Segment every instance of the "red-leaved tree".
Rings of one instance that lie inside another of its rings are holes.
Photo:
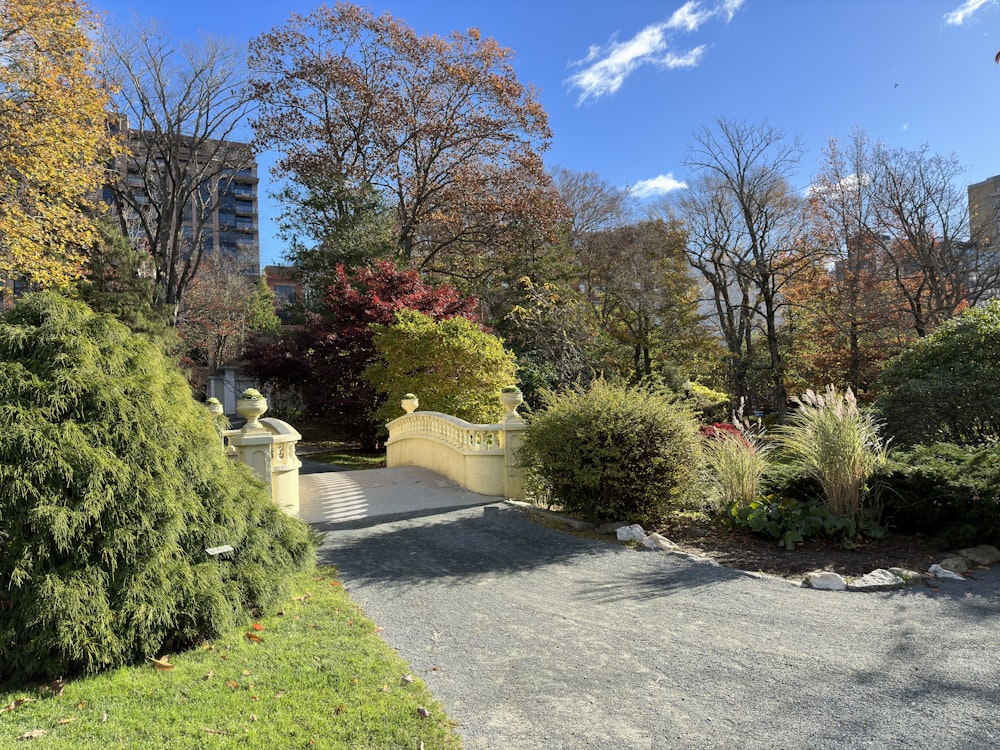
[[[450,285],[433,286],[423,282],[416,270],[399,270],[392,262],[384,261],[373,266],[350,270],[338,266],[334,283],[328,288],[318,311],[311,314],[304,327],[286,332],[276,343],[257,341],[248,352],[248,372],[262,382],[278,390],[297,390],[301,395],[307,416],[324,418],[336,423],[347,437],[357,438],[366,446],[374,446],[380,426],[371,418],[379,403],[378,393],[361,376],[376,357],[371,324],[391,325],[397,310],[407,308],[419,311],[437,320],[460,316],[475,321],[478,302],[475,298],[465,297]]]

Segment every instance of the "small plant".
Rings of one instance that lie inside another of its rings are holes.
[[[719,505],[724,506],[732,504],[742,506],[751,503],[759,496],[761,482],[768,467],[768,455],[771,449],[760,433],[728,423],[715,423],[701,429],[704,436],[703,451],[710,481],[717,489]]]
[[[403,394],[403,399],[408,400],[414,400],[418,397],[413,393],[408,393],[410,392]]]
[[[520,392],[519,386],[514,385],[506,385],[501,390],[502,393],[515,393]]]
[[[863,506],[870,498],[869,480],[886,461],[888,449],[880,437],[878,425],[871,416],[860,411],[853,393],[850,389],[842,393],[830,384],[824,393],[816,393],[809,389],[800,399],[794,399],[798,408],[791,416],[788,424],[779,428],[777,434],[779,445],[800,468],[803,474],[814,477],[820,484],[826,501],[834,515],[859,523],[863,515]]]
[[[209,405],[220,405],[221,403],[217,398],[213,397],[206,399],[205,403]]]
[[[528,482],[536,487],[540,497],[570,513],[597,521],[657,521],[667,510],[685,504],[696,479],[700,448],[696,421],[685,405],[646,389],[628,388],[598,380],[587,391],[543,392],[545,409],[536,413],[525,436],[521,457],[528,470]]]
[[[756,499],[746,504],[730,503],[726,517],[730,523],[773,538],[787,550],[793,550],[808,538],[826,537],[837,541],[846,548],[853,549],[855,545],[854,540],[860,532],[871,538],[880,538],[884,533],[884,529],[865,520],[855,521],[835,514],[828,505],[815,502],[805,502],[780,496],[768,495]]]
[[[264,398],[263,394],[256,389],[252,388],[247,388],[241,393],[240,398],[247,400],[259,400]]]

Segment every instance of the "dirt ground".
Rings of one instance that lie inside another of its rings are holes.
[[[810,540],[793,550],[786,550],[773,540],[742,530],[730,529],[707,522],[694,522],[687,524],[676,524],[660,532],[687,551],[712,558],[724,566],[790,578],[800,578],[807,572],[820,570],[833,571],[843,576],[856,577],[879,568],[901,567],[925,573],[930,565],[943,559],[948,551],[935,548],[924,538],[888,534],[881,539],[862,542],[854,549],[846,549],[833,542]]]

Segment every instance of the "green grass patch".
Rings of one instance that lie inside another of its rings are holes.
[[[461,747],[452,722],[419,678],[413,678],[406,663],[381,640],[376,627],[349,598],[332,568],[296,576],[292,595],[279,612],[186,653],[169,656],[170,670],[160,669],[152,662],[54,686],[0,687],[0,747],[20,746],[19,738],[36,735],[26,747],[79,749],[125,747],[162,748],[342,748],[378,750]]]
[[[303,456],[309,460],[330,464],[348,470],[356,470],[385,468],[385,453],[370,453],[359,451],[326,451],[317,453],[310,453]]]

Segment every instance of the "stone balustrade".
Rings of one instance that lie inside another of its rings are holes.
[[[299,470],[302,465],[296,454],[296,445],[301,438],[301,434],[285,421],[272,418],[262,418],[238,430],[227,430],[222,434],[228,456],[249,466],[269,487],[273,502],[289,515],[297,516],[299,512]]]
[[[386,446],[386,463],[387,467],[420,466],[445,475],[470,491],[485,495],[515,498],[524,498],[523,473],[518,465],[517,454],[526,424],[516,412],[516,405],[508,408],[507,418],[499,424],[474,424],[450,415],[428,411],[413,411],[403,404],[408,413],[388,423],[389,436]]]

